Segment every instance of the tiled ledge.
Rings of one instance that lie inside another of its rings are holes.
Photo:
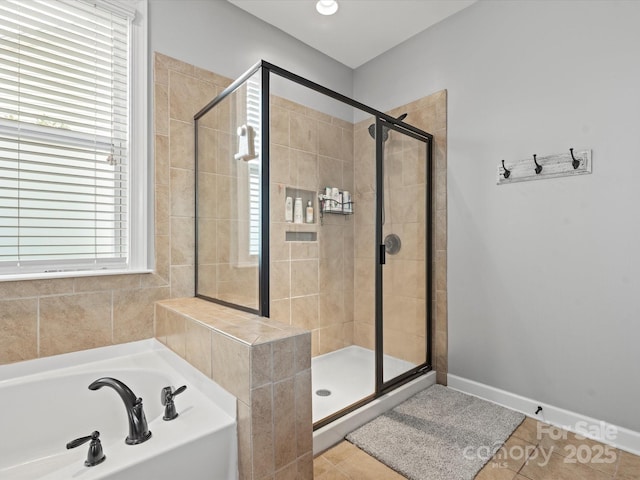
[[[311,389],[311,332],[262,317],[195,298],[182,298],[155,302],[155,337],[211,378],[237,398],[239,467],[240,480],[291,479],[313,479]]]

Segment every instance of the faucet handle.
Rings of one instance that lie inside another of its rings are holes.
[[[176,411],[174,403],[173,398],[186,390],[187,386],[185,384],[172,392],[172,387],[170,386],[164,387],[161,392],[161,402],[164,407],[165,405],[165,413],[162,420],[169,421],[174,419],[179,415]]]
[[[87,456],[87,460],[84,461],[85,466],[89,467],[97,465],[101,463],[106,459],[99,437],[100,433],[98,431],[94,431],[91,435],[78,438],[66,444],[66,449],[71,449],[79,446],[91,440],[91,442]]]

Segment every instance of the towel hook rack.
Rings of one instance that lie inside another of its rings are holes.
[[[537,155],[535,154],[533,154],[533,159],[536,166],[535,171],[536,174],[540,174],[542,171],[543,167],[537,163],[537,158],[536,160]]]
[[[580,160],[579,160],[574,157],[573,148],[570,148],[570,151],[572,159],[572,165],[575,171],[580,165]]]
[[[511,171],[506,168],[504,160],[502,160],[502,166],[504,170],[503,175],[503,177],[506,179],[510,177]]]

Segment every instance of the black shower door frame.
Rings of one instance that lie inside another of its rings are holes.
[[[375,255],[376,267],[375,290],[375,351],[376,365],[374,393],[347,407],[315,423],[314,430],[322,427],[400,386],[432,370],[432,268],[433,264],[432,247],[433,218],[432,214],[433,180],[432,150],[433,136],[426,132],[389,115],[266,61],[261,60],[243,74],[204,107],[194,116],[195,126],[195,134],[196,162],[198,157],[197,124],[199,119],[242,85],[252,76],[261,70],[261,123],[262,127],[261,162],[261,245],[259,259],[259,308],[255,310],[207,297],[206,299],[238,309],[252,311],[264,317],[269,317],[269,192],[269,168],[270,74],[274,74],[365,112],[375,117],[376,139],[376,192],[383,192],[384,168],[383,128],[394,130],[426,143],[426,239],[425,243],[426,285],[426,334],[425,338],[426,358],[425,362],[388,381],[383,380],[383,306],[382,299],[384,255],[384,244],[382,240],[382,225],[383,195],[376,194],[376,250]],[[197,277],[197,247],[195,265]],[[196,206],[198,192],[196,186]]]

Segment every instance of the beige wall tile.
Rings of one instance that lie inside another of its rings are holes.
[[[291,337],[271,343],[272,344],[273,362],[273,381],[276,382],[290,377],[295,374],[295,364],[294,360],[295,348],[295,337]]]
[[[291,265],[289,261],[279,261],[277,262],[272,262],[270,266],[270,298],[274,300],[286,298],[290,298],[291,278],[290,271]]]
[[[37,348],[37,330],[38,300],[34,298],[28,299],[4,300],[0,302],[0,364],[8,363],[36,358],[38,353]]]
[[[277,300],[270,299],[270,310],[269,314],[271,319],[280,322],[287,324],[290,324],[291,320],[291,301],[288,297],[283,299]]]
[[[251,407],[241,401],[237,400],[237,417],[238,439],[238,471],[240,480],[247,480],[252,479],[252,465],[253,461],[251,432],[252,414]]]
[[[194,76],[195,69],[194,66],[179,60],[163,54],[159,52],[154,52],[154,61],[157,68],[161,68],[178,72]]]
[[[175,298],[188,297],[193,297],[195,293],[194,266],[171,266],[171,297]]]
[[[200,104],[200,99],[193,93],[197,92],[200,85],[200,81],[192,76],[182,74],[176,71],[169,70],[169,118],[191,123],[193,122],[193,116],[205,103]]]
[[[298,476],[297,465],[295,461],[294,462],[286,466],[275,472],[275,475],[272,477],[267,477],[276,480],[298,480]]]
[[[313,461],[313,453],[309,453],[297,459],[297,480],[314,480]]]
[[[270,163],[270,178],[272,183],[278,183],[288,185],[296,182],[292,181],[290,166],[290,149],[273,142],[270,148],[270,155],[269,159]],[[282,220],[272,216],[272,221],[284,221]]]
[[[129,275],[112,275],[89,277],[79,277],[74,279],[74,293],[105,291],[126,289],[127,290],[140,288],[141,276],[134,274]]]
[[[164,85],[168,85],[168,69],[166,65],[160,58],[165,56],[154,51],[153,58],[153,78],[154,82],[163,84]]]
[[[194,212],[195,199],[194,190],[194,175],[193,171],[174,168],[170,168],[171,184],[171,215],[177,216],[194,217]]]
[[[154,288],[119,290],[113,292],[113,343],[124,343],[153,337],[154,303],[169,296],[169,287],[160,287]]]
[[[224,388],[232,394],[247,404],[251,404],[250,395],[251,369],[250,354],[249,346],[220,333],[212,332],[212,378]]]
[[[211,332],[210,328],[196,322],[188,321],[185,324],[185,350],[186,352],[185,359],[208,377],[212,377],[212,347]]]
[[[340,291],[337,292],[322,293],[319,298],[319,312],[318,327],[326,327],[332,325],[344,323],[345,319],[344,310],[344,293]]]
[[[218,132],[214,129],[203,126],[198,122],[198,168],[199,172],[216,173],[218,146]]]
[[[154,244],[155,246],[155,260],[154,273],[159,277],[169,283],[170,277],[170,239],[169,235],[156,235]],[[140,281],[142,286],[144,279]]]
[[[289,111],[276,105],[271,105],[271,128],[270,132],[271,136],[271,140],[274,144],[288,146],[289,144]]]
[[[74,279],[70,278],[62,279],[40,280],[31,280],[11,282],[0,282],[0,298],[5,300],[13,298],[21,298],[62,294],[73,293]]]
[[[253,345],[251,349],[251,388],[256,388],[272,381],[273,362],[272,343],[263,343],[265,344]]]
[[[194,265],[195,243],[195,219],[192,217],[171,217],[171,265]]]
[[[154,86],[154,133],[162,135],[168,135],[169,131],[169,119],[168,114],[169,110],[168,97],[168,86],[157,83]]]
[[[299,370],[294,379],[295,398],[296,442],[296,448],[297,456],[300,457],[312,451],[313,447],[312,408],[312,395],[311,370],[309,368],[304,370]]]
[[[268,475],[274,472],[274,444],[273,440],[274,436],[273,425],[273,387],[271,383],[252,390],[251,395],[252,425],[251,423],[252,437],[253,465],[253,470],[254,478],[261,478],[260,475]]]
[[[309,295],[318,293],[318,260],[297,260],[291,262],[291,297]]]
[[[194,74],[198,79],[203,80],[219,87],[225,88],[232,83],[232,79],[198,67],[194,65]]]
[[[447,270],[446,255],[446,251],[438,250],[440,251],[436,251],[435,258],[435,280],[436,290],[446,291],[447,287]]]
[[[217,206],[216,214],[216,218],[221,219],[237,219],[237,214],[233,208],[231,207],[236,205],[235,194],[237,181],[236,177],[220,175],[216,175],[215,205]]]
[[[294,379],[290,377],[273,385],[274,442],[275,468],[277,470],[292,462],[296,459],[297,444],[294,440],[296,437],[296,416],[291,414],[295,411],[295,400]]]
[[[192,123],[171,119],[169,125],[170,147],[170,167],[193,170],[195,168],[194,163],[195,157],[194,142],[195,137],[194,128]]]
[[[155,220],[154,224],[155,230],[155,235],[170,235],[170,229],[169,216],[170,208],[170,189],[168,185],[156,185],[154,201],[155,205]]]
[[[308,295],[310,296],[296,297],[291,299],[291,324],[302,328],[311,330],[318,327],[319,309],[319,303],[318,305],[319,295]]]
[[[183,358],[186,356],[185,317],[172,310],[167,310],[166,317],[166,345]]]
[[[199,237],[198,244],[198,255],[199,263],[202,264],[216,263],[217,259],[217,221],[214,219],[208,219],[200,218],[198,224],[198,233]]]
[[[112,341],[111,306],[111,291],[102,293],[91,293],[40,298],[39,314],[40,318],[39,331],[40,339],[40,356],[46,356],[109,345]]]
[[[292,184],[301,189],[316,191],[319,187],[318,164],[317,154],[301,151],[293,151],[290,160],[290,176]]]
[[[341,159],[342,159],[342,129],[338,126],[320,121],[318,124],[318,151],[319,155]]]
[[[317,121],[306,116],[291,112],[290,115],[290,146],[295,149],[313,153],[317,153],[317,140],[318,136],[317,131]]]
[[[319,185],[324,186],[338,187],[341,191],[343,188],[343,162],[339,159],[323,156],[318,156],[318,173]]]
[[[168,310],[164,307],[156,303],[154,306],[155,315],[154,313],[154,336],[161,342],[166,345],[167,343],[168,321]]]
[[[300,372],[311,368],[311,333],[309,332],[296,336],[294,340],[294,372]]]
[[[166,135],[155,134],[154,152],[155,164],[154,163],[155,185],[169,185],[169,170],[170,166],[169,147],[169,137]]]

